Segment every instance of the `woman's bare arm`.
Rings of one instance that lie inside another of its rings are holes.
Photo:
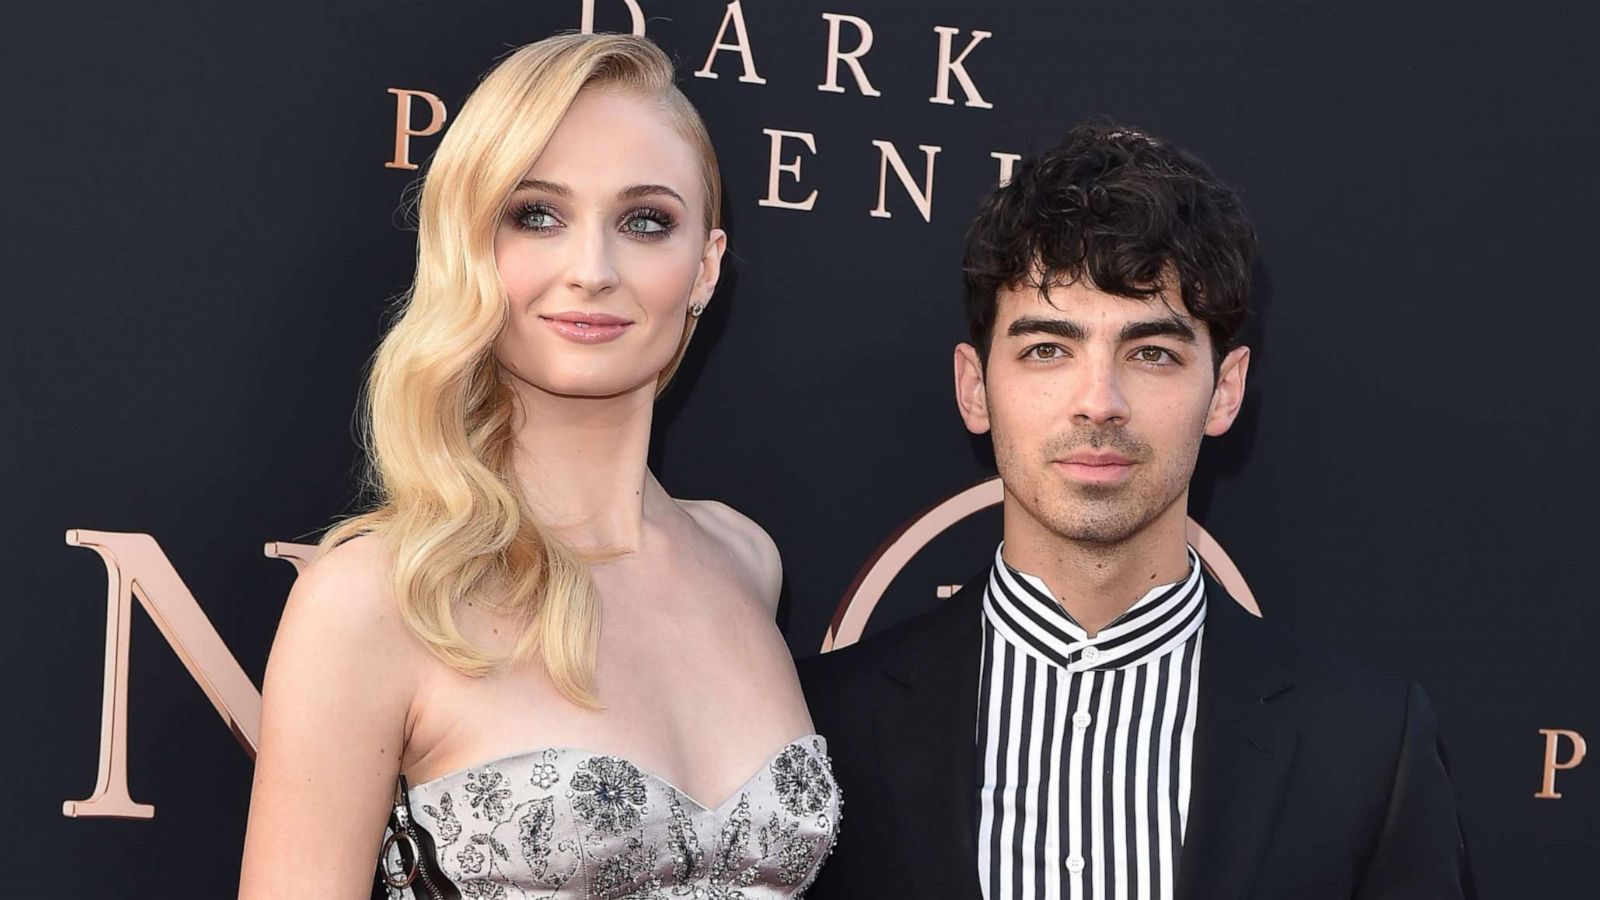
[[[270,654],[264,685],[261,734],[241,873],[240,900],[315,897],[324,900],[363,900],[369,896],[379,847],[401,761],[414,683],[427,654],[400,621],[389,584],[393,565],[380,539],[363,536],[332,549],[300,575],[289,596]]]

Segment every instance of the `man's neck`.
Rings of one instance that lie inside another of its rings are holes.
[[[1066,540],[1046,528],[1008,497],[1004,509],[1004,561],[1013,568],[1041,579],[1064,609],[1091,637],[1125,613],[1154,587],[1179,581],[1188,576],[1190,565],[1187,549],[1186,492],[1153,522],[1121,542],[1109,544]]]

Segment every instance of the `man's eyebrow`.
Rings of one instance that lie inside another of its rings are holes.
[[[567,185],[540,179],[524,179],[519,184],[516,190],[537,190],[563,197],[570,197],[573,192]]]
[[[1119,336],[1119,343],[1155,337],[1169,337],[1185,343],[1197,344],[1198,340],[1195,330],[1186,322],[1177,318],[1156,319],[1130,323],[1124,326]]]
[[[666,195],[674,198],[682,205],[689,206],[683,197],[675,190],[667,186],[659,184],[640,184],[625,189],[619,193],[619,198],[630,200],[654,196]]]
[[[1006,331],[1007,336],[1012,337],[1033,334],[1048,334],[1080,342],[1086,339],[1087,333],[1083,326],[1070,320],[1035,316],[1021,316],[1011,322]]]

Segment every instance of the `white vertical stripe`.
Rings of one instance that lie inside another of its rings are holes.
[[[1148,814],[1148,805],[1151,783],[1148,761],[1151,732],[1155,730],[1155,696],[1157,684],[1157,662],[1141,664],[1145,677],[1144,693],[1139,714],[1142,725],[1135,748],[1134,792],[1135,850],[1133,863],[1138,886],[1137,900],[1152,900],[1152,877],[1154,865],[1151,855],[1151,824]]]
[[[1203,629],[1194,635],[1193,657],[1188,676],[1189,692],[1183,730],[1181,735],[1179,772],[1178,803],[1180,811],[1180,843],[1186,833],[1187,817],[1191,792],[1193,745],[1198,705],[1198,691],[1200,667],[1204,633]]]
[[[1086,799],[1082,795],[1082,779],[1084,762],[1085,734],[1074,727],[1071,731],[1071,749],[1068,776],[1068,810],[1066,816],[1069,837],[1068,844],[1069,855],[1083,857],[1084,836],[1081,827]],[[1074,712],[1087,711],[1096,680],[1100,673],[1089,671],[1078,676],[1081,680]],[[1083,880],[1081,876],[1068,874],[1071,900],[1083,900]]]
[[[1054,677],[1051,667],[1030,660],[1026,668],[1032,672],[1028,680],[1033,694],[1031,710],[1025,711],[1032,719],[1028,744],[1026,748],[1027,766],[1027,786],[1019,791],[1019,808],[1023,810],[1026,821],[1022,836],[1023,848],[1021,855],[1023,865],[1022,900],[1036,900],[1037,867],[1041,862],[1035,855],[1035,844],[1042,818],[1041,811],[1036,804],[1038,786],[1041,776],[1041,757],[1043,753],[1043,733],[1048,723],[1041,721],[1044,702],[1045,680]]]
[[[1113,673],[1105,672],[1101,674],[1101,687],[1098,706],[1091,725],[1094,732],[1092,759],[1091,811],[1092,819],[1089,860],[1093,874],[1092,884],[1094,900],[1106,900],[1105,882],[1107,865],[1107,836],[1104,832],[1105,807],[1104,786],[1105,760],[1107,737],[1111,730],[1111,705],[1115,680]]]
[[[1182,654],[1171,653],[1156,662],[1167,670],[1168,688],[1160,715],[1160,737],[1158,748],[1156,795],[1158,824],[1155,838],[1157,845],[1163,897],[1172,897],[1174,862],[1172,856],[1173,834],[1169,799],[1172,789],[1171,755],[1168,748],[1172,747],[1176,732],[1179,692],[1184,674]]]
[[[1006,688],[1012,710],[1010,721],[1006,723],[1005,766],[1008,776],[1001,804],[1001,831],[1000,850],[1002,854],[1000,862],[1002,893],[1009,898],[1019,862],[1014,851],[1016,829],[1020,820],[1018,777],[1022,765],[1021,726],[1024,716],[1021,707],[1022,688],[1026,671],[1021,659],[1007,648],[1012,670],[1011,679]]]
[[[1069,680],[1063,675],[1051,675],[1058,679],[1054,722],[1050,723],[1053,730],[1053,742],[1048,770],[1050,775],[1049,792],[1047,796],[1046,827],[1047,846],[1050,851],[1043,862],[1046,867],[1046,896],[1051,900],[1061,900],[1063,895],[1061,879],[1064,856],[1062,852],[1062,817],[1060,808],[1062,756],[1068,737],[1068,720],[1071,712],[1066,709]]]
[[[995,795],[1001,734],[1000,719],[1002,705],[996,695],[990,695],[987,710],[982,711],[988,720],[985,725],[986,743],[984,750],[984,779],[980,789],[980,824],[978,836],[978,862],[981,887],[986,900],[999,900],[1003,897],[991,897],[989,887],[993,864],[991,845],[998,799]],[[989,674],[992,690],[999,691],[996,675],[1000,670],[999,657],[1005,652],[1004,643],[997,634],[991,634],[986,650],[986,668],[980,671],[980,678],[985,673]]]
[[[1118,876],[1115,887],[1114,900],[1127,900],[1129,892],[1129,881],[1132,876],[1126,838],[1128,812],[1126,798],[1126,788],[1129,776],[1128,761],[1128,740],[1134,701],[1134,678],[1138,669],[1126,670],[1118,704],[1119,708],[1112,757],[1114,787],[1112,801],[1114,835],[1112,839],[1114,866]]]

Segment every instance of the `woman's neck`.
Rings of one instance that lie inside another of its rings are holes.
[[[608,398],[582,398],[554,395],[523,383],[514,383],[520,406],[514,453],[515,469],[524,497],[535,518],[579,551],[626,553],[637,551],[643,536],[645,513],[666,497],[647,468],[647,454],[654,407],[654,384]]]

